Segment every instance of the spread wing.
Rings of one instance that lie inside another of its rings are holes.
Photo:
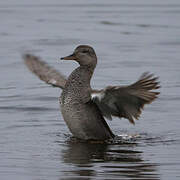
[[[66,81],[65,77],[59,72],[40,59],[40,58],[33,55],[27,54],[23,56],[24,60],[24,61],[26,65],[29,69],[32,72],[42,80],[49,84],[53,85],[51,86],[59,87],[63,89],[65,87]]]
[[[134,124],[134,119],[138,119],[145,104],[149,104],[150,103],[158,97],[156,96],[160,93],[158,92],[151,91],[160,88],[159,83],[160,82],[157,82],[158,77],[153,77],[153,74],[145,73],[144,73],[137,82],[128,86],[110,86],[104,89],[100,90],[93,90],[91,94],[91,97],[93,101],[97,104],[103,115],[107,118],[111,120],[113,115],[117,117],[122,118],[122,117],[127,119],[132,123]]]

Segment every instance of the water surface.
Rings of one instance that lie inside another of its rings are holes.
[[[148,1],[136,0],[119,1],[95,0],[89,1],[79,0],[75,1],[37,0],[32,2],[23,0],[15,1],[0,1],[0,83],[0,179],[5,180],[14,179],[25,180],[94,179],[166,179],[180,180],[180,120],[179,116],[180,98],[180,10],[180,0],[168,0],[164,1],[156,0]],[[126,120],[115,119],[108,123],[116,135],[139,135],[134,138],[126,139],[120,143],[97,144],[91,144],[73,141],[60,113],[58,100],[61,90],[52,87],[43,83],[30,73],[24,65],[21,57],[23,53],[28,52],[41,56],[47,62],[58,69],[67,76],[77,65],[76,63],[58,61],[60,57],[70,54],[75,47],[80,44],[88,44],[94,47],[100,60],[91,83],[94,88],[102,88],[108,85],[128,84],[133,82],[145,71],[153,72],[160,77],[162,87],[159,99],[150,105],[146,107],[139,121],[133,126]]]

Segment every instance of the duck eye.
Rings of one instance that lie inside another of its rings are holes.
[[[82,53],[88,53],[88,50],[83,50]]]

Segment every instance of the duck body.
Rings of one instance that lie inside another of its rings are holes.
[[[160,88],[158,80],[159,79],[152,74],[144,73],[142,75],[136,82],[126,86],[108,86],[103,89],[99,90],[92,89],[90,85],[91,78],[96,67],[97,61],[96,53],[93,48],[87,45],[80,45],[75,49],[71,55],[61,58],[61,60],[75,60],[79,65],[79,67],[75,69],[67,79],[58,71],[39,59],[38,57],[28,54],[24,56],[25,63],[30,70],[42,80],[51,85],[62,89],[62,93],[60,97],[60,102],[61,110],[64,120],[74,137],[84,140],[105,140],[113,138],[114,136],[104,118],[112,120],[112,117],[116,117],[128,119],[130,123],[135,124],[135,120],[138,120],[145,104],[149,104],[155,100],[158,96],[160,92],[153,91]]]
[[[74,136],[80,139],[89,140],[103,140],[113,138],[114,136],[103,117],[101,113],[96,104],[91,101],[91,92],[90,81],[93,71],[94,70],[87,66],[80,66],[72,72],[68,79],[64,89],[61,95],[60,100],[61,111],[64,119],[69,129]]]

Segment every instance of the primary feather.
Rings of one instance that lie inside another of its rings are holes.
[[[28,54],[27,54],[23,56],[24,60],[24,61],[26,65],[29,69],[32,72],[42,80],[49,84],[53,85],[51,86],[59,87],[63,89],[65,86],[67,80],[65,78],[62,74],[53,68],[36,56]]]
[[[134,119],[138,119],[145,104],[149,104],[150,103],[155,99],[156,99],[159,92],[150,91],[160,88],[159,83],[160,82],[157,82],[158,77],[153,77],[153,74],[145,73],[140,77],[138,81],[131,85],[127,86],[109,86],[104,89],[99,91],[97,90],[93,90],[91,94],[92,98],[93,101],[97,104],[103,115],[107,118],[111,120],[113,115],[117,117],[122,118],[122,117],[128,119],[131,123],[135,124]]]

